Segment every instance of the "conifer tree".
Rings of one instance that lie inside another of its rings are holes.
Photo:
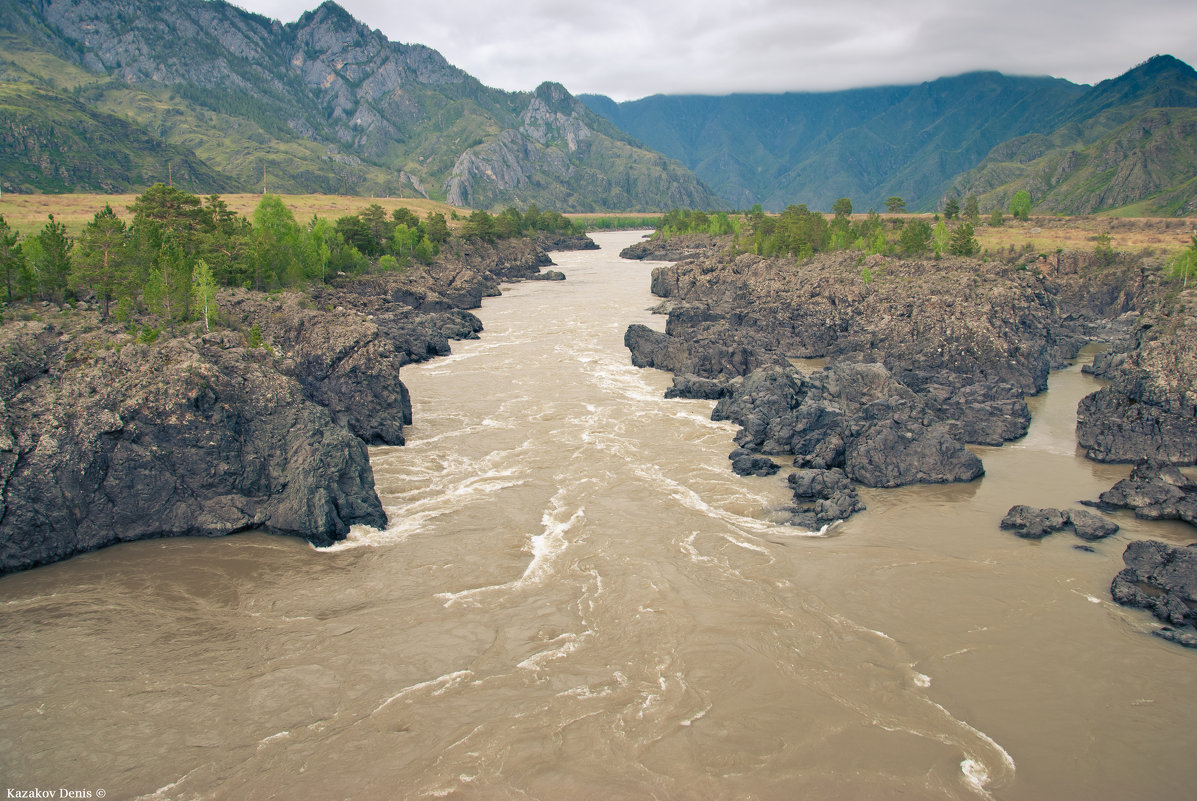
[[[84,228],[76,245],[70,280],[71,286],[76,289],[90,289],[102,302],[102,319],[108,319],[110,301],[128,289],[131,280],[128,244],[128,230],[123,220],[116,216],[110,205],[106,205]]]

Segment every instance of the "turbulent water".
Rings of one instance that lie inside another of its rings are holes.
[[[1075,402],[1096,385],[1076,367],[1053,375],[1049,393],[1031,400],[1034,422],[1027,438],[1000,449],[978,448],[988,474],[975,484],[861,492],[870,509],[820,536],[771,523],[771,512],[788,501],[783,477],[739,478],[728,469],[733,427],[709,421],[711,402],[663,400],[669,375],[631,367],[621,336],[629,323],[663,324],[650,313],[649,265],[616,258],[633,234],[606,234],[600,251],[555,254],[566,283],[520,283],[484,305],[482,340],[454,345],[455,355],[404,371],[416,408],[408,446],[371,452],[378,488],[392,524],[388,531],[354,530],[348,541],[321,552],[298,540],[251,534],[217,540],[169,540],[127,544],[0,580],[0,787],[104,790],[111,799],[974,799],[1190,799],[1197,773],[1191,732],[1197,715],[1197,654],[1150,636],[1150,616],[1112,605],[1108,590],[1127,540],[1149,536],[1188,543],[1192,528],[1117,517],[1124,531],[1084,553],[1066,532],[1036,544],[998,530],[999,518],[1015,503],[1068,507],[1111,486],[1128,468],[1087,463],[1074,452]]]

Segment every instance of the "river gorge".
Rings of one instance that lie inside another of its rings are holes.
[[[127,543],[0,579],[0,772],[7,788],[72,787],[123,799],[406,798],[513,799],[1065,799],[1188,798],[1197,777],[1190,731],[1197,714],[1193,653],[1152,636],[1151,615],[1112,603],[1109,588],[1130,539],[1192,542],[1192,526],[1112,514],[1123,530],[1086,550],[1067,532],[1032,543],[998,529],[1012,504],[1066,507],[1097,496],[1131,471],[1129,466],[1087,462],[1075,446],[1076,403],[1100,384],[1076,364],[1051,375],[1049,391],[1032,398],[1030,433],[1002,447],[969,446],[984,461],[985,477],[969,483],[859,490],[868,509],[820,533],[790,527],[778,511],[793,500],[784,476],[738,477],[728,467],[736,425],[710,421],[713,401],[664,399],[670,374],[632,366],[622,338],[630,323],[663,329],[648,282],[653,264],[617,256],[639,233],[593,234],[602,249],[553,254],[567,281],[517,283],[483,304],[481,339],[454,343],[452,355],[402,370],[414,406],[405,446],[371,449],[376,486],[390,522],[384,531],[355,525],[345,541],[318,550],[298,539],[251,533],[213,540],[185,538]]]

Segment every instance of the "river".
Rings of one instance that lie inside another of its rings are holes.
[[[632,367],[621,338],[630,322],[663,328],[648,289],[651,265],[616,258],[635,233],[595,234],[602,250],[553,254],[568,281],[515,284],[484,305],[482,339],[454,344],[454,355],[404,370],[416,414],[406,447],[373,449],[371,458],[390,529],[354,529],[348,541],[321,552],[298,540],[253,533],[215,540],[177,539],[126,544],[0,579],[0,788],[69,788],[124,799],[967,799],[1112,801],[1191,798],[1197,774],[1191,729],[1197,718],[1197,654],[1151,636],[1151,616],[1112,604],[1107,590],[1130,538],[1191,542],[1192,527],[1115,516],[1124,530],[1086,553],[1069,533],[1030,543],[998,529],[998,522],[1013,503],[1064,507],[1097,495],[1129,471],[1080,459],[1073,437],[1076,401],[1097,385],[1076,366],[1052,375],[1048,392],[1032,399],[1033,424],[1027,438],[1000,448],[977,448],[988,473],[974,484],[861,491],[869,509],[819,536],[768,522],[788,497],[783,476],[737,478],[727,462],[735,428],[710,421],[711,402],[662,399],[669,375]]]

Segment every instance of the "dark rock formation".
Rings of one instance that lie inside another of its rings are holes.
[[[735,442],[742,447],[765,454],[794,454],[796,466],[820,469],[839,467],[853,480],[869,486],[890,487],[913,483],[936,483],[973,480],[983,473],[979,459],[951,437],[949,427],[932,416],[905,387],[893,380],[883,366],[862,364],[834,366],[806,377],[790,367],[770,367],[752,372],[715,408],[712,419],[733,421],[743,427]]]
[[[825,469],[800,469],[789,475],[787,480],[794,493],[795,506],[787,511],[791,512],[790,524],[816,531],[833,522],[846,519],[856,512],[864,510],[865,506],[860,499],[852,482],[840,468]]]
[[[476,337],[482,326],[476,317],[456,305],[476,305],[502,281],[536,276],[548,257],[528,242],[473,243],[461,245],[436,264],[402,273],[343,280],[307,294],[224,292],[218,297],[222,319],[233,328],[202,334],[185,332],[144,345],[113,324],[100,324],[93,312],[64,312],[55,325],[14,321],[0,326],[0,347],[11,357],[0,361],[0,573],[28,568],[122,541],[176,535],[218,536],[252,528],[302,537],[321,546],[343,538],[352,524],[383,527],[387,520],[376,493],[366,444],[402,444],[402,427],[411,421],[410,398],[399,376],[402,365],[449,353],[449,340]],[[265,347],[248,348],[249,330],[257,328]]]
[[[1041,539],[1053,533],[1071,527],[1077,536],[1090,542],[1114,535],[1120,526],[1093,513],[1080,510],[1061,510],[1053,508],[1037,508],[1024,505],[1016,505],[1010,509],[999,525],[1003,529],[1008,530],[1025,539]]]
[[[1123,605],[1147,609],[1168,626],[1155,632],[1159,636],[1189,647],[1197,647],[1197,631],[1194,626],[1197,603],[1197,547],[1180,547],[1153,540],[1141,540],[1129,543],[1123,557],[1126,567],[1116,576],[1111,585],[1111,595],[1116,602]]]
[[[719,336],[699,336],[691,339],[676,337],[656,331],[640,324],[632,324],[625,333],[624,343],[631,353],[632,363],[638,367],[651,367],[685,375],[693,375],[707,379],[740,377],[766,364],[784,364],[785,360],[778,354],[763,350],[756,342],[744,341],[735,335]]]
[[[1169,314],[1159,310],[1147,316],[1132,332],[1095,359],[1090,371],[1109,380],[1111,384],[1084,398],[1078,406],[1077,439],[1092,460],[1105,462],[1132,462],[1144,459],[1158,459],[1181,465],[1197,464],[1197,324],[1197,317],[1179,311]],[[1190,307],[1197,304],[1197,292],[1191,290],[1182,296]]]
[[[527,280],[554,281],[562,281],[566,280],[566,276],[562,272],[554,270],[549,270],[529,277]]]
[[[1116,533],[1120,527],[1116,524],[1096,514],[1080,510],[1072,509],[1067,511],[1068,520],[1076,536],[1084,540],[1093,541],[1106,538]]]
[[[744,476],[754,475],[763,477],[776,474],[780,468],[773,460],[766,457],[756,455],[744,449],[734,449],[728,456],[732,463],[732,469],[737,475]]]
[[[710,400],[718,400],[728,396],[733,390],[733,385],[731,381],[700,378],[692,374],[674,375],[672,386],[665,391],[665,398],[680,398]]]
[[[1137,517],[1151,520],[1178,519],[1197,526],[1197,483],[1173,466],[1158,460],[1151,460],[1139,463],[1127,478],[1120,481],[1100,496],[1100,504],[1107,507],[1132,509]]]
[[[1010,509],[999,525],[1003,529],[1013,531],[1017,536],[1027,539],[1040,539],[1050,534],[1063,529],[1067,522],[1067,517],[1060,510],[1053,508],[1036,508],[1024,505],[1016,505]]]
[[[599,250],[599,245],[586,234],[574,234],[538,232],[534,240],[537,246],[546,252],[555,251]]]
[[[227,332],[192,339],[174,338],[154,347],[134,343],[106,352],[89,365],[66,370],[53,366],[6,399],[0,430],[0,495],[0,573],[23,569],[121,541],[160,536],[190,535],[217,536],[253,527],[304,537],[321,546],[344,537],[351,524],[383,526],[387,519],[377,498],[365,443],[334,422],[327,410],[309,400],[296,380],[279,372],[266,352],[244,348],[238,335]]]
[[[667,238],[657,235],[625,247],[620,254],[621,258],[632,260],[677,261],[707,255],[717,254],[727,244],[718,238],[702,234],[687,234]]]

